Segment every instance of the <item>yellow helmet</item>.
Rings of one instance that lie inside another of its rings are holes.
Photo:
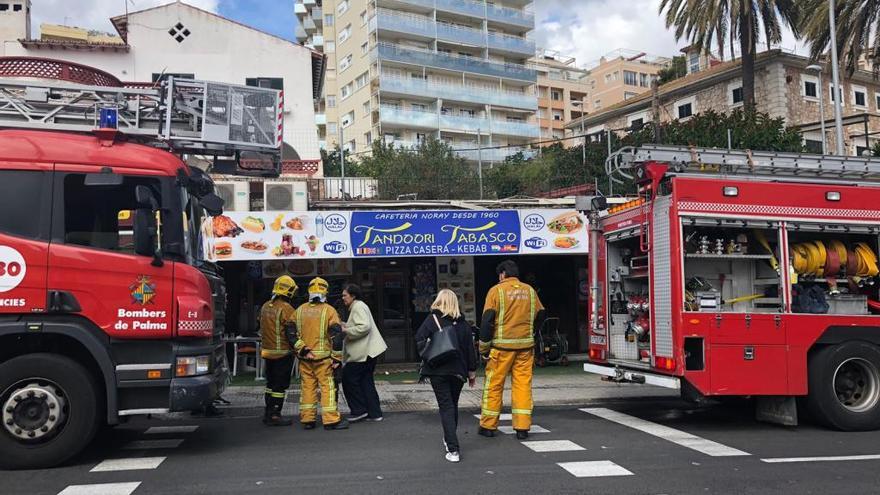
[[[272,294],[287,297],[291,297],[297,289],[298,287],[296,283],[292,277],[284,275],[277,278],[273,287]]]
[[[308,290],[309,294],[316,294],[327,295],[329,290],[329,285],[327,281],[320,277],[316,277],[309,283]]]

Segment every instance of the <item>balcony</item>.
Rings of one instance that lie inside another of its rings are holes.
[[[377,4],[380,7],[400,8],[402,4],[407,6],[420,7],[416,10],[425,10],[429,11],[434,9],[434,0],[378,0]]]
[[[297,16],[303,16],[307,14],[308,14],[308,10],[304,4],[300,3],[295,3],[294,6],[294,11]]]
[[[307,33],[311,34],[317,32],[317,27],[312,17],[308,16],[303,19],[302,25]]]
[[[490,49],[530,57],[534,56],[536,51],[535,42],[525,38],[490,32],[488,35],[488,45]]]
[[[527,159],[534,158],[537,154],[536,150],[520,147],[514,147],[494,148],[490,147],[486,149],[478,150],[476,144],[461,144],[453,147],[458,155],[470,161],[497,162],[502,162],[509,156],[522,152]]]
[[[412,78],[404,78],[395,76],[384,75],[380,77],[380,91],[404,95],[411,95],[432,98],[440,98],[447,101],[462,102],[531,110],[537,110],[537,99],[535,95],[521,92],[506,91],[476,86],[470,86]]]
[[[298,42],[303,43],[308,39],[308,35],[302,25],[297,25],[296,29],[295,30],[295,35]]]
[[[387,43],[380,43],[376,49],[374,57],[386,61],[391,61],[405,64],[472,73],[502,78],[514,79],[533,83],[537,82],[537,74],[534,68],[523,65],[515,64],[499,63],[483,59],[454,55],[404,47]]]
[[[540,129],[536,123],[513,121],[505,121],[492,119],[491,124],[491,130],[493,134],[530,138],[538,138],[540,135]]]
[[[320,126],[324,126],[327,122],[327,118],[325,113],[316,113],[315,116],[315,121],[316,125]]]
[[[307,6],[313,6],[317,5],[317,0],[302,0],[302,3]]]
[[[440,114],[440,126],[441,130],[456,132],[469,132],[485,134],[489,133],[489,119],[474,116],[464,115]]]
[[[323,47],[324,45],[324,39],[322,35],[314,35],[312,38],[312,45],[317,48]]]
[[[507,7],[502,7],[490,4],[487,8],[487,18],[491,21],[524,28],[534,29],[535,23],[535,18],[533,13],[522,10],[514,9]]]
[[[438,128],[438,114],[434,111],[403,110],[401,108],[388,105],[382,105],[380,109],[380,120],[382,125],[397,126],[407,128],[415,128],[430,129],[434,130]]]
[[[486,11],[485,4],[481,2],[477,2],[470,0],[436,0],[436,10],[474,17],[481,18],[485,17]]]
[[[427,17],[409,14],[404,14],[398,13],[384,9],[380,9],[371,25],[371,29],[377,29],[380,31],[384,31],[414,36],[422,38],[435,38],[436,34],[436,23]]]
[[[311,12],[311,16],[316,26],[321,27],[323,26],[323,12],[321,6],[317,6],[312,8]]]
[[[473,29],[442,22],[436,22],[436,28],[437,38],[442,40],[482,47],[486,45],[485,33],[481,30]]]

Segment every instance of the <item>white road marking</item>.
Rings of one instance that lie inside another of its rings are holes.
[[[197,430],[200,426],[160,426],[158,427],[151,427],[145,431],[145,434],[154,434],[177,433],[191,433]]]
[[[550,431],[538,425],[532,425],[528,433],[550,433]],[[499,426],[498,431],[508,435],[516,433],[512,426]]]
[[[587,449],[569,440],[551,440],[549,441],[525,441],[521,443],[535,452],[553,452],[576,451],[582,451]]]
[[[675,429],[604,408],[585,408],[579,410],[643,432],[710,456],[749,456],[749,453]]]
[[[162,449],[178,448],[185,439],[161,439],[159,440],[139,440],[130,442],[123,447],[123,449],[128,450]]]
[[[149,470],[156,469],[167,457],[144,457],[142,458],[109,459],[102,462],[90,470],[90,472],[107,472],[116,471],[139,470]]]
[[[634,475],[630,471],[610,461],[605,460],[603,461],[586,461],[578,462],[556,463],[561,467],[577,478],[589,477],[622,476]]]
[[[501,421],[512,421],[512,414],[508,413],[502,413],[504,414],[500,414],[499,419]],[[481,415],[479,414],[474,414],[474,418],[481,419]]]
[[[789,463],[812,462],[824,462],[847,461],[872,460],[880,460],[880,455],[855,455],[851,456],[838,456],[816,457],[775,458],[764,458],[760,461],[767,463]]]
[[[129,495],[137,489],[141,482],[114,483],[93,484],[85,485],[70,485],[63,490],[57,495]]]

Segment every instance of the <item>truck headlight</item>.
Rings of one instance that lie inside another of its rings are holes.
[[[200,356],[188,356],[178,357],[176,363],[176,377],[182,377],[193,376],[205,374],[209,373],[211,356],[209,355],[202,355]]]

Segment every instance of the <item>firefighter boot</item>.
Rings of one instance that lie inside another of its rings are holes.
[[[290,426],[293,420],[282,418],[282,411],[284,400],[284,393],[282,392],[278,393],[274,392],[271,400],[272,404],[270,414],[266,424],[269,426]],[[280,394],[280,397],[276,396]]]

